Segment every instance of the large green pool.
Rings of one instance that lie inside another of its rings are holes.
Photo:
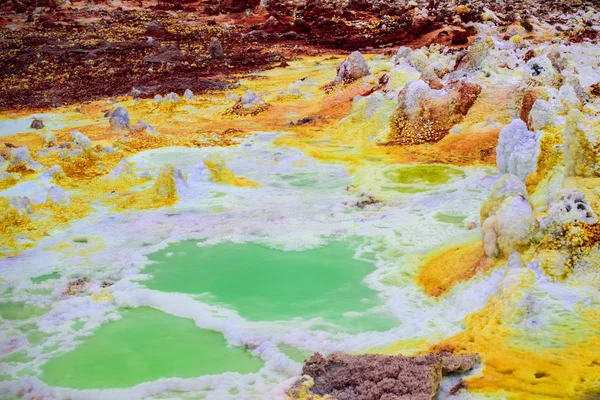
[[[326,325],[332,323],[351,331],[386,330],[399,323],[389,313],[371,310],[383,304],[375,291],[369,288],[363,279],[375,269],[373,264],[353,258],[355,249],[349,243],[331,242],[322,247],[303,251],[280,251],[257,244],[224,243],[211,246],[199,247],[196,241],[186,241],[172,245],[149,257],[154,262],[143,270],[154,278],[144,282],[148,288],[165,292],[178,292],[192,294],[208,294],[205,300],[222,305],[236,311],[243,317],[251,321],[283,321],[298,318],[308,319],[322,317]]]

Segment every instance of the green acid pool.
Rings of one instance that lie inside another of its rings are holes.
[[[103,325],[91,336],[83,338],[83,343],[71,351],[60,354],[51,359],[42,366],[41,380],[52,386],[65,387],[77,389],[96,388],[119,388],[130,387],[140,383],[169,377],[190,378],[227,372],[250,373],[259,371],[263,364],[262,360],[241,347],[229,346],[223,336],[218,332],[198,328],[192,320],[176,317],[148,307],[142,307],[124,311],[120,320]]]
[[[33,317],[37,317],[43,315],[50,309],[48,308],[32,305],[22,302],[8,302],[0,303],[0,316],[5,319],[10,320],[25,320]]]
[[[438,186],[456,181],[464,178],[466,174],[461,168],[449,165],[427,164],[429,165],[398,165],[387,167],[384,172],[384,176],[388,179],[387,186],[387,190],[396,190],[405,193],[417,193],[432,189]]]
[[[207,300],[237,311],[241,316],[251,321],[286,321],[296,318],[311,319],[319,317],[323,318],[323,326],[335,326],[350,331],[386,330],[398,325],[398,321],[390,314],[384,311],[375,312],[372,308],[383,305],[377,294],[364,283],[364,278],[374,270],[374,264],[353,258],[354,248],[347,243],[332,242],[322,247],[304,251],[280,251],[256,244],[223,243],[211,246],[199,247],[195,241],[185,241],[173,245],[149,257],[153,262],[143,270],[153,278],[143,282],[148,288],[165,292],[177,292],[191,294],[208,294]]]

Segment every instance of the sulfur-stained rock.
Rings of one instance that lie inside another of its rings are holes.
[[[559,92],[559,99],[563,106],[565,111],[568,112],[572,109],[577,109],[582,106],[582,102],[578,96],[576,91],[572,85],[568,84],[565,84],[560,87]]]
[[[21,179],[21,175],[17,173],[2,172],[4,173],[0,173],[0,184],[4,184],[8,183],[12,184],[16,183]]]
[[[70,203],[70,199],[68,193],[63,189],[57,186],[51,186],[48,190],[46,199],[46,203],[58,205],[67,205]]]
[[[547,101],[541,99],[537,99],[533,105],[529,114],[528,121],[528,128],[532,130],[540,130],[554,125],[555,115],[556,115],[554,107]]]
[[[178,191],[188,184],[187,183],[181,171],[168,164],[161,166],[157,179],[152,186],[140,191],[129,193],[117,198],[117,207],[123,209],[150,209],[173,205],[178,199]],[[118,167],[107,177],[110,179],[128,177],[135,177],[132,170],[133,166],[127,161],[122,161]]]
[[[145,132],[149,134],[154,135],[158,133],[153,129],[153,127],[143,120],[140,120],[134,125],[133,130],[135,132]]]
[[[172,103],[178,103],[180,102],[180,98],[179,97],[176,93],[172,92],[169,92],[165,97],[163,101],[167,103],[171,102]]]
[[[257,188],[261,185],[245,177],[238,177],[227,167],[225,161],[218,156],[210,156],[204,160],[204,164],[210,174],[211,179],[215,182],[241,187],[248,187]]]
[[[494,46],[493,41],[488,38],[477,37],[469,49],[466,55],[463,57],[458,66],[459,69],[466,72],[471,72],[479,70],[484,61],[487,57],[490,51]]]
[[[72,147],[76,149],[80,149],[84,151],[89,151],[92,147],[92,143],[90,139],[79,131],[74,130],[70,133],[71,143]]]
[[[240,98],[238,98],[236,102],[232,108],[229,112],[234,114],[243,115],[255,115],[264,111],[269,108],[269,106],[262,97],[258,94],[249,90]]]
[[[538,222],[534,215],[532,207],[527,198],[521,195],[516,195],[505,199],[498,207],[495,212],[493,212],[482,222],[482,239],[485,252],[488,257],[495,258],[507,256],[514,250],[520,251],[526,249],[535,239],[538,233]]]
[[[6,170],[10,172],[16,172],[21,173],[27,171],[38,171],[43,169],[43,166],[38,162],[32,159],[29,150],[26,146],[17,147],[9,148],[5,155],[6,159],[8,163]]]
[[[566,165],[565,174],[568,177],[572,176],[589,177],[596,177],[600,176],[600,122],[598,117],[587,117],[578,110],[572,110],[568,113],[563,139],[563,146],[565,154],[565,161]]]
[[[412,145],[430,142],[437,142],[447,135],[451,127],[460,122],[477,99],[481,91],[481,87],[477,84],[462,80],[452,82],[443,90],[434,90],[423,79],[408,83],[400,92],[398,98],[399,107],[392,121],[392,128],[387,142],[402,145]]]
[[[153,98],[153,102],[158,103],[156,104],[160,104],[163,100],[163,97],[159,94],[158,94]]]
[[[10,198],[10,203],[14,206],[17,211],[23,215],[33,214],[33,207],[31,202],[29,198],[25,196],[22,197],[16,197]]]
[[[188,101],[193,101],[194,99],[194,94],[190,89],[186,89],[183,95],[183,98]]]
[[[403,89],[405,85],[409,83],[417,80],[421,77],[421,73],[409,64],[404,63],[394,66],[390,71],[388,81],[386,85],[386,90],[388,91],[399,90]]]
[[[522,196],[527,198],[527,190],[524,182],[514,175],[509,174],[505,174],[495,183],[494,187],[485,203],[482,206],[480,210],[481,220],[481,224],[489,216],[495,213],[505,199],[516,196]]]
[[[580,222],[587,224],[594,224],[598,222],[598,217],[587,202],[583,193],[574,190],[562,189],[550,203],[547,216],[540,220],[540,225],[543,230],[547,230],[553,227],[567,225],[565,224]]]
[[[337,68],[337,75],[333,82],[334,84],[349,83],[366,76],[370,75],[369,67],[365,58],[360,52],[356,51],[349,55],[347,59],[342,62]]]
[[[162,167],[160,171],[159,175],[153,187],[154,196],[154,200],[164,200],[169,199],[176,198],[177,194],[176,184],[174,176],[178,171],[171,165],[166,164]]]
[[[22,163],[28,163],[32,161],[31,156],[29,150],[26,146],[21,146],[14,148],[10,148],[8,152],[8,161],[11,166]]]
[[[520,119],[515,119],[501,131],[496,150],[496,154],[498,169],[501,174],[512,174],[524,180],[533,172],[536,170],[537,160],[540,151],[539,146],[539,138],[535,133],[528,130],[526,124]]]
[[[57,145],[57,141],[56,136],[53,131],[42,131],[39,135],[39,136],[42,141],[42,146],[45,147],[53,147]]]
[[[129,162],[126,158],[123,158],[113,169],[109,174],[111,178],[116,178],[125,176],[133,174],[133,164]]]
[[[557,79],[558,75],[554,68],[550,59],[544,55],[545,56],[534,57],[527,62],[524,73],[528,81],[528,82],[537,84],[543,86],[551,86],[558,83]]]
[[[47,181],[59,179],[66,177],[66,176],[62,168],[58,165],[54,165],[46,171],[43,172],[40,178],[43,180],[47,180]]]
[[[536,252],[535,260],[540,263],[540,268],[549,276],[554,279],[560,279],[566,276],[569,271],[568,265],[569,255],[564,251],[553,249],[543,249]]]
[[[119,106],[110,114],[110,120],[109,118],[110,125],[112,130],[117,132],[128,131],[131,129],[130,121],[128,113],[124,108]]]

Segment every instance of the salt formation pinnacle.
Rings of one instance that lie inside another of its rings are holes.
[[[365,58],[360,52],[356,51],[348,56],[337,68],[337,75],[333,82],[334,84],[345,83],[349,83],[366,76],[370,75],[369,67]]]
[[[115,131],[129,131],[131,128],[128,112],[124,108],[119,106],[110,114],[109,122],[112,130]]]

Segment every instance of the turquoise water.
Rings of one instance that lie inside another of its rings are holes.
[[[212,375],[226,372],[255,373],[263,366],[262,360],[241,347],[229,346],[221,333],[198,328],[191,320],[173,316],[148,307],[143,307],[123,311],[121,320],[104,324],[91,336],[84,338],[82,344],[71,351],[56,356],[43,365],[41,379],[48,385],[80,389],[91,388],[120,388],[133,386],[140,383],[169,377],[194,378],[203,375]]]
[[[168,292],[178,292],[192,294],[210,294],[209,301],[220,304],[237,311],[243,317],[252,321],[278,321],[298,318],[309,319],[321,317],[325,320],[323,327],[329,323],[333,323],[348,331],[387,330],[397,325],[398,321],[387,312],[375,312],[370,309],[383,304],[375,291],[369,288],[362,280],[375,269],[373,264],[353,258],[354,248],[347,243],[333,242],[319,248],[303,251],[280,251],[256,244],[244,244],[226,243],[203,247],[197,246],[195,241],[187,241],[172,245],[148,257],[154,262],[144,269],[145,273],[152,275],[152,279],[143,282],[148,288]],[[358,316],[348,316],[347,312],[364,313]]]

